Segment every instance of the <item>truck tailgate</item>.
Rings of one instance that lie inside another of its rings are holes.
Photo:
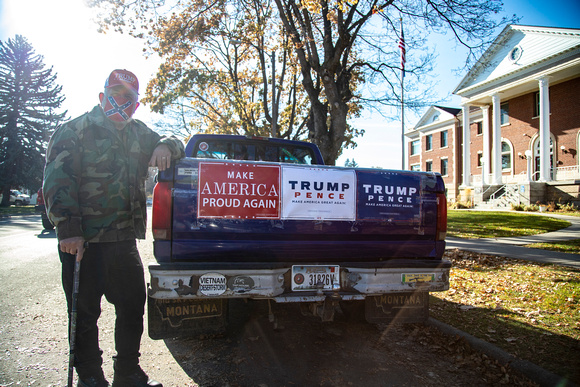
[[[446,203],[437,204],[444,196],[444,184],[439,174],[373,169],[359,169],[319,166],[301,166],[276,163],[205,160],[187,158],[180,161],[173,170],[174,176],[160,175],[160,181],[173,179],[172,192],[171,236],[154,242],[157,262],[195,262],[263,264],[281,262],[290,263],[349,262],[353,265],[409,258],[415,258],[440,260],[445,249],[444,235],[438,234],[438,208]]]

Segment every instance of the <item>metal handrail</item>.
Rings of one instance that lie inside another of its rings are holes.
[[[490,195],[490,200],[493,200],[501,198],[505,192],[506,184],[504,184],[498,189]],[[504,190],[504,193],[497,198],[495,196],[500,190]]]
[[[510,198],[515,199],[517,199],[517,203],[521,203],[521,197],[523,197],[523,195],[522,194],[518,192],[518,188],[517,185],[511,185],[505,184],[496,191],[491,195],[490,196],[490,201],[496,201],[506,197],[507,197],[509,201]],[[503,188],[503,190],[502,194],[497,197],[495,197],[495,196],[498,192],[502,190]]]

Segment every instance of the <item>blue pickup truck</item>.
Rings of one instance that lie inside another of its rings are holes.
[[[159,174],[153,195],[152,228],[156,263],[149,266],[150,280],[148,289],[149,335],[155,339],[224,330],[232,313],[228,305],[239,300],[284,303],[299,303],[302,311],[318,316],[324,321],[332,320],[337,309],[357,313],[370,322],[420,322],[428,318],[428,292],[448,290],[450,262],[444,259],[447,212],[444,184],[440,175],[436,173],[324,166],[319,149],[311,143],[271,138],[200,134],[192,137],[186,147],[186,157]]]

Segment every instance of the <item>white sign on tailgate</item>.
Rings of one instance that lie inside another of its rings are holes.
[[[282,171],[282,219],[343,220],[356,220],[356,176],[354,170],[337,170],[326,168],[311,168],[288,166],[283,166]]]

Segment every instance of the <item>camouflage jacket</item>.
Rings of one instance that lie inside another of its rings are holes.
[[[58,239],[82,236],[89,242],[111,242],[145,237],[146,223],[146,209],[145,180],[148,174],[148,164],[153,151],[158,144],[168,144],[174,160],[184,156],[183,143],[174,137],[162,137],[150,129],[142,122],[133,119],[122,131],[117,130],[111,121],[106,118],[98,104],[93,110],[60,126],[53,135],[48,145],[44,175],[43,192],[49,219],[56,227]]]

